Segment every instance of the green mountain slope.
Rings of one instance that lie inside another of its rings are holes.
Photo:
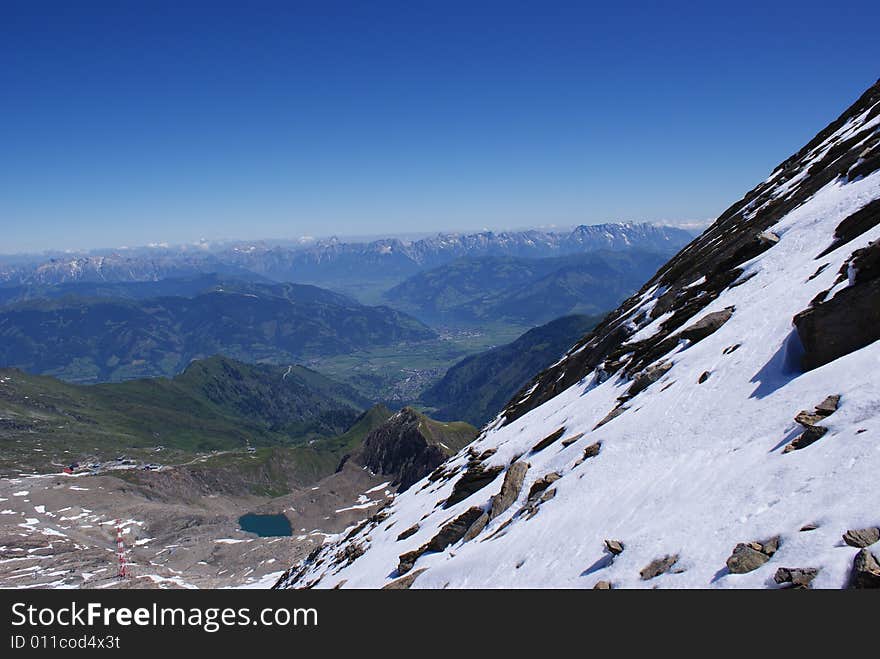
[[[71,385],[49,377],[33,376],[14,369],[0,369],[0,469],[34,469],[41,472],[56,471],[69,462],[88,459],[109,460],[123,453],[151,461],[170,463],[185,460],[187,455],[212,451],[244,451],[246,447],[269,447],[314,446],[349,429],[368,402],[352,390],[307,369],[244,364],[220,357],[193,363],[184,373],[172,379],[159,378],[90,386]],[[328,464],[339,460],[331,446]]]
[[[182,296],[141,299],[63,297],[59,299],[29,301],[0,308],[0,365],[20,368],[28,372],[55,376],[68,381],[87,383],[125,380],[140,377],[171,376],[181,371],[190,361],[218,354],[249,362],[294,363],[318,356],[343,354],[362,349],[433,338],[435,333],[417,320],[389,308],[363,306],[342,295],[311,286],[280,284],[239,283],[214,287],[211,291],[189,297]]]
[[[529,331],[511,343],[464,359],[450,368],[441,380],[420,395],[421,401],[432,409],[432,415],[440,419],[463,419],[479,427],[490,421],[532,376],[554,363],[569,348],[600,321],[602,317],[575,315],[563,317]]]

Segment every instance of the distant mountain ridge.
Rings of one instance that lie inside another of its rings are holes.
[[[447,233],[412,241],[391,238],[362,243],[327,239],[307,245],[274,246],[259,242],[235,244],[216,251],[195,250],[191,248],[165,248],[146,254],[142,250],[61,257],[27,263],[17,259],[0,268],[0,285],[51,284],[80,281],[102,282],[149,281],[211,273],[240,278],[249,273],[280,281],[292,281],[329,285],[354,276],[397,282],[417,272],[468,256],[509,256],[537,258],[609,249],[615,250],[635,248],[673,252],[693,239],[689,232],[674,227],[634,223],[609,223],[577,227],[570,231],[488,231],[470,234]]]
[[[606,250],[537,259],[521,257],[467,257],[417,274],[386,292],[384,297],[391,306],[412,314],[426,322],[465,322],[476,323],[501,320],[529,325],[538,325],[568,314],[597,314],[613,307],[632,293],[665,262],[670,254],[662,252],[649,252],[635,248],[627,250]]]

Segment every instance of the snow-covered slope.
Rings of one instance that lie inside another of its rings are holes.
[[[617,587],[775,587],[778,568],[817,569],[812,587],[845,587],[857,550],[840,540],[846,530],[880,526],[880,334],[867,317],[847,318],[842,327],[823,325],[820,331],[845,333],[859,347],[809,371],[802,368],[803,349],[792,318],[812,305],[831,304],[843,290],[870,302],[873,284],[860,281],[852,254],[880,238],[877,217],[840,224],[880,196],[880,82],[817,137],[735,205],[554,366],[538,376],[472,444],[367,522],[337,537],[282,577],[279,587],[382,587],[390,583],[414,588],[513,587],[592,587],[601,581]],[[756,570],[732,574],[727,562],[737,544],[755,542]],[[793,421],[800,410],[811,412],[830,396],[839,396],[836,412]],[[643,571],[654,561],[668,558],[657,577]],[[879,244],[860,254],[877,255]],[[835,335],[818,338],[837,345]]]

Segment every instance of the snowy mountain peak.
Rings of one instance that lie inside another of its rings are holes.
[[[880,554],[874,531],[880,524],[880,490],[875,486],[880,464],[880,92],[879,82],[810,142],[728,210],[560,360],[525,387],[471,445],[397,497],[390,507],[335,539],[284,575],[278,587],[570,587],[574,588],[641,587],[837,587],[878,582],[871,558]]]

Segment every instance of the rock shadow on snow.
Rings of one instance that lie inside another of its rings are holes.
[[[776,392],[803,373],[801,366],[801,359],[805,351],[796,330],[792,329],[778,350],[758,372],[751,378],[750,382],[759,384],[749,397],[761,399]]]

